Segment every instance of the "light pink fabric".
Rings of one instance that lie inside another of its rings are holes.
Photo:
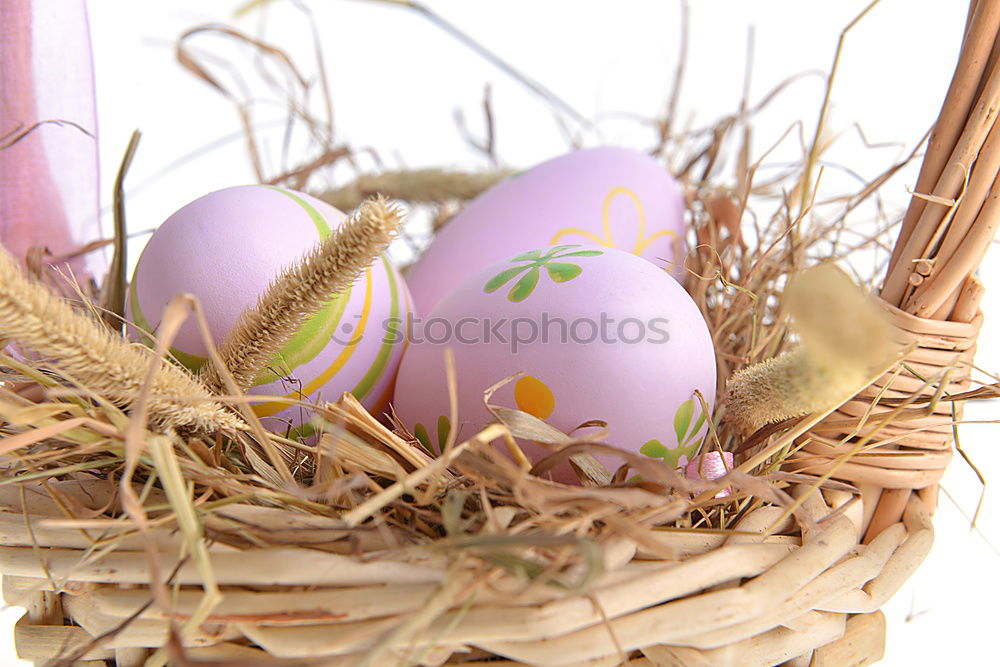
[[[0,190],[0,242],[20,259],[32,246],[47,246],[54,257],[65,255],[100,237],[97,138],[93,62],[84,0],[0,0],[0,148]],[[103,255],[93,254],[70,264],[78,276],[99,276],[104,264]],[[70,121],[80,128],[66,123],[46,123],[10,146],[13,139],[39,121]]]

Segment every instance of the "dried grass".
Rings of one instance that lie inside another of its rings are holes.
[[[91,395],[120,407],[132,406],[143,389],[152,368],[148,410],[154,423],[161,428],[187,428],[204,431],[230,430],[242,427],[238,418],[220,404],[198,381],[183,370],[153,355],[148,348],[131,344],[108,331],[101,323],[82,313],[39,283],[30,279],[6,251],[0,249],[0,329],[4,337],[24,349],[40,356],[45,362],[32,365],[38,368],[52,368],[68,380],[81,386]]]
[[[321,198],[342,211],[352,210],[368,197],[379,195],[412,203],[437,204],[452,201],[467,201],[513,174],[513,170],[504,169],[481,172],[466,172],[431,168],[400,171],[387,171],[375,174],[364,174],[345,186],[317,194]]]

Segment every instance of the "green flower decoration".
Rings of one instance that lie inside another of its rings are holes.
[[[651,440],[642,445],[639,452],[653,458],[661,458],[672,467],[678,467],[680,458],[683,454],[690,461],[700,448],[701,441],[697,437],[705,422],[707,415],[703,412],[692,426],[691,422],[694,416],[695,404],[691,398],[679,406],[674,417],[674,428],[678,446],[674,449],[670,449],[658,440]]]
[[[493,293],[524,272],[511,289],[506,297],[512,302],[523,302],[533,291],[538,284],[543,266],[552,281],[558,283],[568,282],[582,274],[582,267],[576,264],[552,261],[572,257],[590,257],[602,255],[604,251],[594,250],[565,251],[581,246],[575,245],[561,245],[550,248],[544,256],[541,250],[533,250],[510,259],[511,263],[525,263],[519,266],[504,270],[488,281],[484,288],[484,293]]]
[[[443,453],[451,428],[450,420],[445,416],[439,416],[437,426],[437,451],[435,452],[434,445],[425,426],[421,423],[416,424],[414,430],[414,435],[423,447],[432,455],[438,455]]]

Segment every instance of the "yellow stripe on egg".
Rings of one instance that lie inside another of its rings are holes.
[[[394,273],[386,257],[382,255],[381,260],[386,273],[390,292],[390,312],[383,341],[375,360],[364,377],[352,391],[353,395],[359,400],[363,399],[371,390],[374,385],[382,375],[388,363],[399,327],[399,290]]]
[[[303,388],[283,397],[290,400],[302,400],[315,393],[341,370],[349,360],[357,348],[357,343],[346,345],[330,366]],[[365,270],[366,286],[363,308],[356,332],[352,335],[359,341],[367,327],[373,301],[372,297],[373,285],[371,266]],[[288,408],[288,403],[274,401],[258,405],[254,409],[254,413],[259,417],[267,417],[275,415]]]

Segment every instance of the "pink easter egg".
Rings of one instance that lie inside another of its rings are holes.
[[[251,185],[227,188],[204,196],[176,211],[152,235],[139,260],[130,286],[128,318],[143,330],[156,333],[165,306],[178,293],[192,293],[200,300],[214,343],[219,345],[245,308],[254,305],[283,268],[300,259],[345,219],[342,212],[304,193],[269,186]],[[351,391],[368,409],[377,412],[386,406],[404,348],[403,325],[410,313],[410,298],[405,283],[384,255],[373,263],[347,292],[334,298],[308,320],[259,377],[249,393],[308,401],[335,400],[345,391]],[[207,349],[193,317],[186,322],[173,342],[172,352],[179,361],[194,371],[206,362]],[[254,405],[258,416],[272,419],[267,425],[279,431],[284,425],[296,427],[309,418],[309,411],[275,401]]]
[[[407,272],[407,281],[414,297],[416,313],[428,314],[446,294],[487,265],[513,256],[523,249],[558,244],[578,244],[617,248],[640,256],[681,275],[685,246],[684,200],[676,181],[661,165],[645,153],[618,147],[605,147],[581,150],[552,159],[509,179],[484,192],[438,232],[432,245]]]
[[[457,442],[469,438],[493,419],[483,401],[483,390],[513,374],[524,374],[497,391],[490,400],[493,405],[516,408],[543,419],[566,433],[591,419],[608,422],[608,443],[665,460],[672,467],[696,454],[706,424],[695,389],[711,404],[715,394],[716,370],[712,340],[703,317],[691,298],[670,275],[650,262],[622,250],[563,245],[525,252],[493,265],[466,280],[414,326],[397,381],[392,405],[401,421],[433,453],[439,453],[450,430],[456,429]],[[455,352],[459,420],[451,425],[444,359],[447,346]],[[534,462],[550,452],[539,446],[524,442],[525,452]],[[552,476],[561,482],[577,480],[567,464],[562,464]],[[615,457],[597,456],[612,472],[623,463]]]

